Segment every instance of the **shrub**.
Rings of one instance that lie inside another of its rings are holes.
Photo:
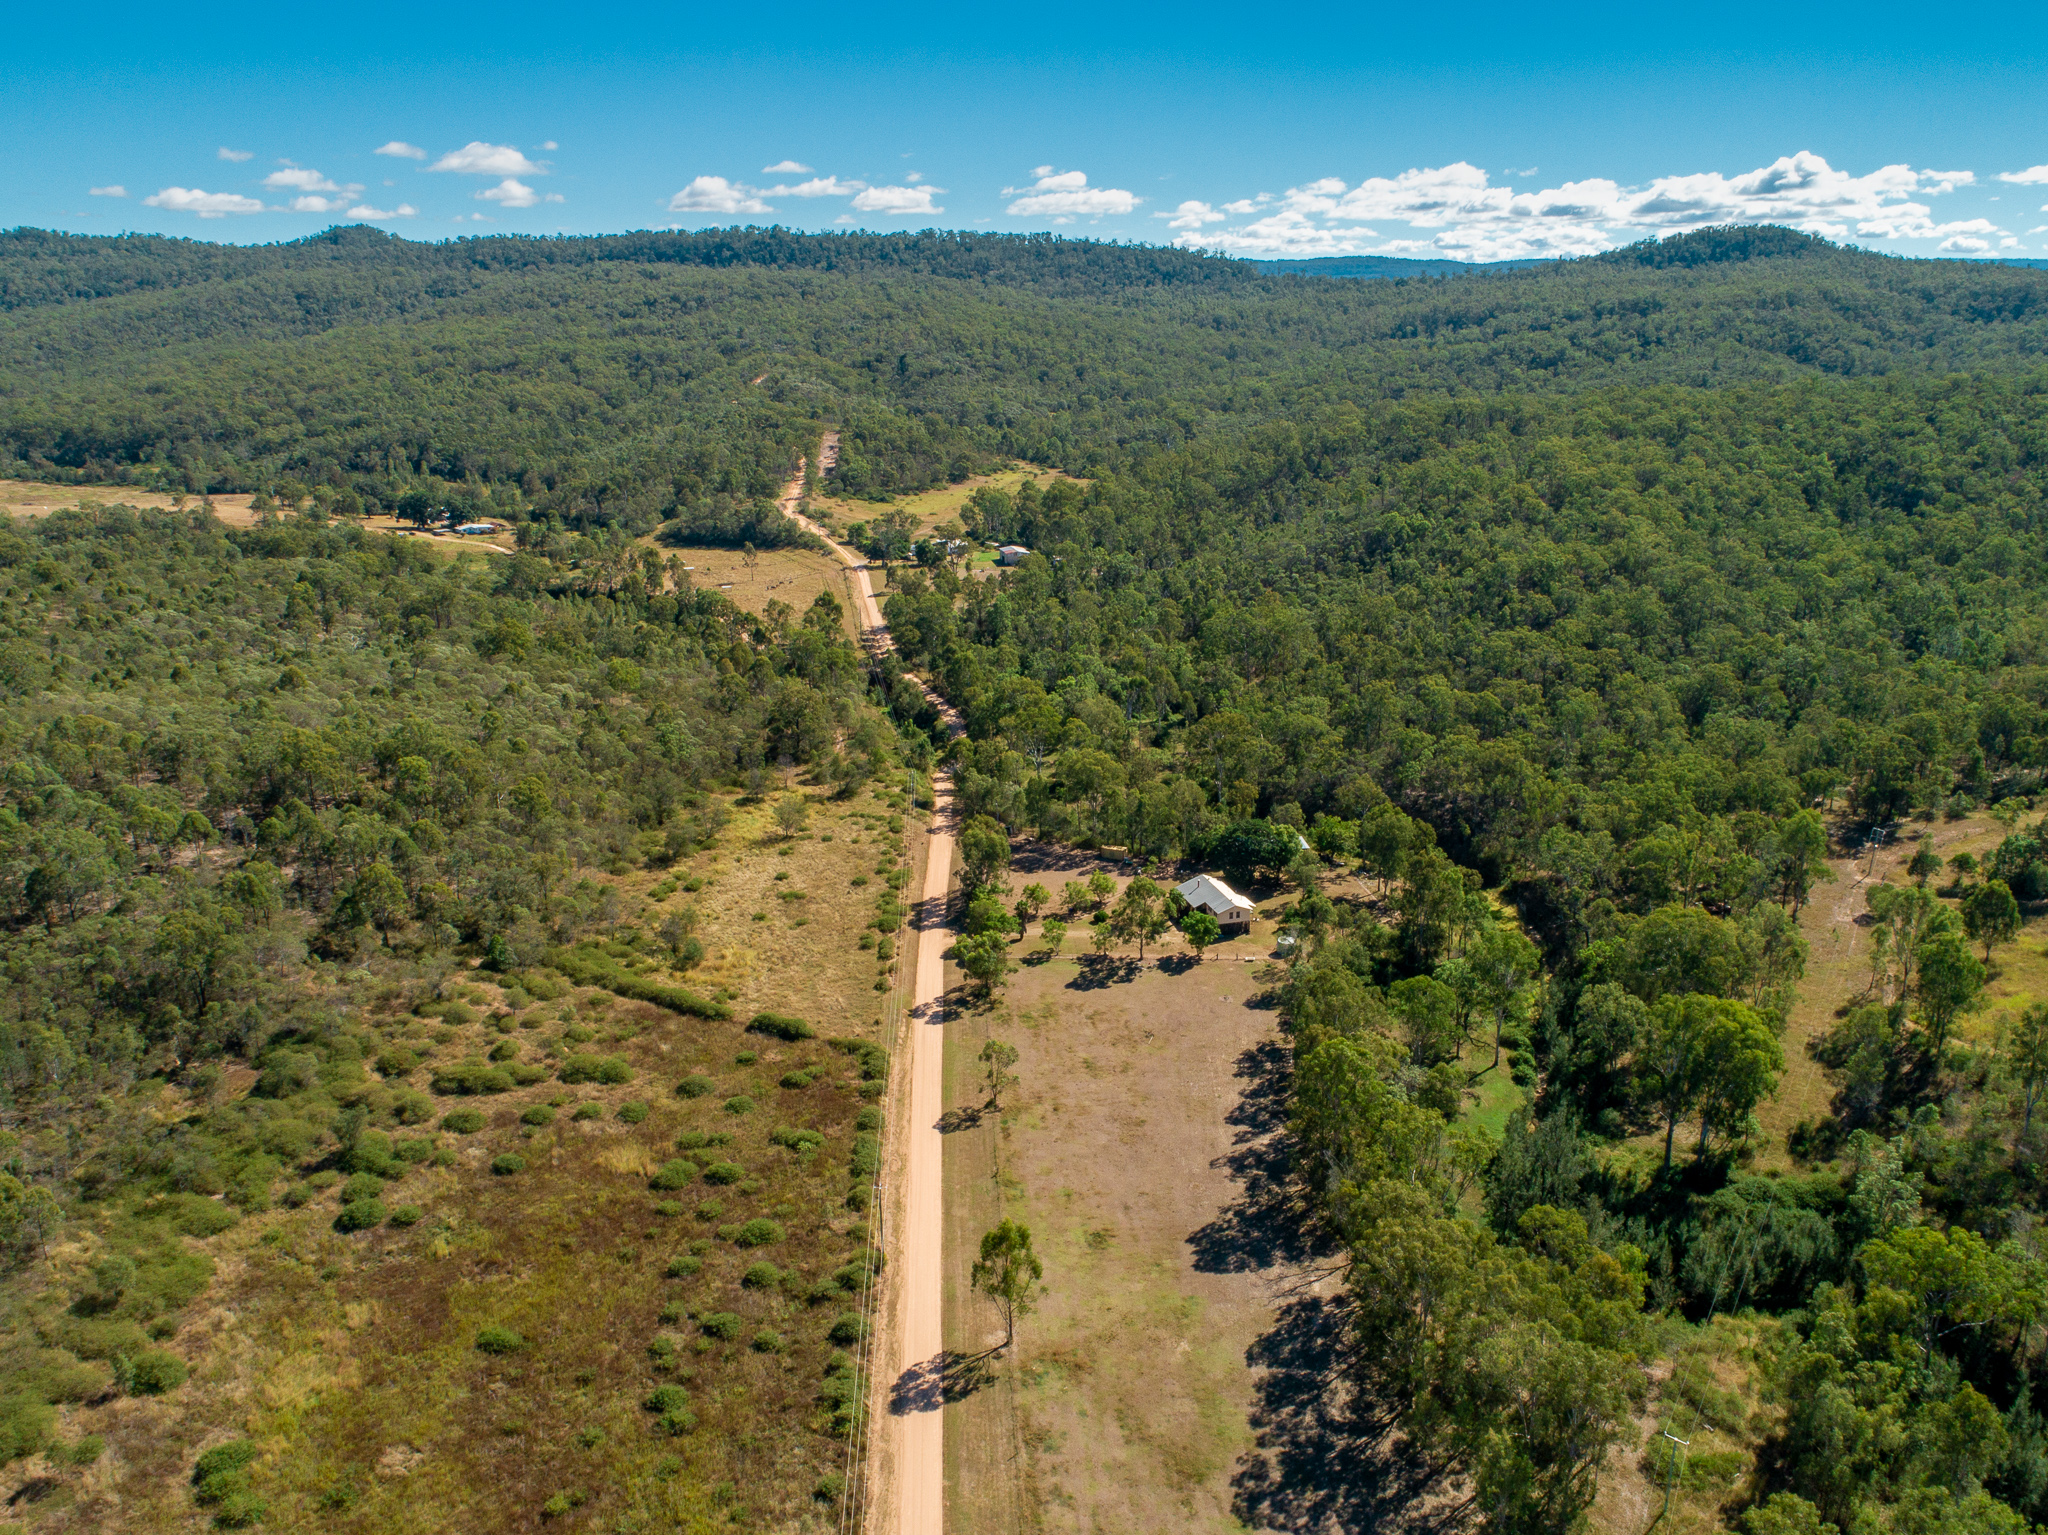
[[[843,1494],[844,1484],[844,1477],[839,1472],[828,1472],[821,1475],[813,1490],[813,1496],[817,1501],[831,1503],[837,1502]]]
[[[813,1082],[813,1076],[807,1071],[793,1071],[785,1074],[778,1083],[783,1089],[796,1090],[807,1089]]]
[[[752,1051],[743,1051],[736,1054],[734,1059],[735,1065],[746,1066],[756,1063],[759,1055]]]
[[[512,1073],[481,1061],[468,1061],[437,1070],[432,1077],[430,1085],[435,1094],[465,1096],[500,1093],[511,1090],[514,1085]]]
[[[408,1164],[416,1164],[430,1160],[435,1147],[433,1142],[426,1138],[409,1138],[395,1145],[394,1154],[398,1160]]]
[[[579,1044],[587,1042],[596,1036],[593,1031],[580,1025],[573,1024],[564,1030],[563,1037],[568,1043]]]
[[[341,1167],[347,1172],[375,1174],[380,1178],[395,1176],[399,1170],[394,1169],[392,1148],[389,1137],[381,1131],[365,1129],[361,1132],[355,1141],[344,1153],[340,1160]]]
[[[385,1180],[367,1173],[354,1174],[344,1183],[341,1196],[342,1203],[347,1204],[380,1197],[385,1185]]]
[[[191,1478],[202,1502],[218,1501],[219,1492],[226,1490],[218,1479],[234,1476],[256,1460],[261,1452],[252,1441],[238,1440],[217,1446],[198,1456]],[[220,1490],[210,1497],[207,1490],[210,1484]]]
[[[174,1390],[185,1382],[189,1372],[184,1362],[176,1355],[162,1349],[145,1349],[129,1360],[127,1366],[128,1388],[134,1395],[162,1395]]]
[[[771,1143],[785,1147],[802,1155],[814,1150],[823,1143],[824,1138],[821,1132],[813,1129],[784,1126],[779,1126],[769,1134]]]
[[[383,1051],[376,1057],[375,1066],[380,1074],[388,1078],[406,1076],[418,1068],[421,1060],[414,1052],[403,1047],[394,1046]]]
[[[777,1244],[786,1239],[786,1233],[783,1227],[774,1221],[759,1216],[742,1224],[732,1238],[737,1245],[748,1248]]]
[[[524,1171],[527,1166],[526,1159],[515,1153],[508,1152],[495,1157],[490,1165],[491,1173],[500,1176],[510,1176]]]
[[[489,1325],[479,1330],[473,1346],[479,1351],[490,1355],[501,1356],[517,1352],[525,1348],[525,1340],[521,1334],[509,1328],[497,1325]]]
[[[650,1413],[665,1414],[687,1407],[689,1403],[689,1393],[682,1386],[670,1384],[658,1387],[643,1400],[642,1408]]]
[[[626,1102],[621,1105],[617,1114],[618,1119],[627,1124],[638,1124],[644,1122],[649,1115],[650,1109],[647,1103],[635,1100]]]
[[[560,1080],[566,1084],[599,1083],[609,1085],[623,1084],[631,1081],[633,1073],[622,1058],[615,1056],[599,1056],[587,1054],[570,1055],[563,1061],[557,1073]]]
[[[666,1272],[668,1278],[685,1278],[694,1276],[701,1271],[703,1264],[702,1257],[686,1254],[676,1256],[670,1260]]]
[[[836,1319],[828,1334],[828,1340],[836,1344],[851,1346],[859,1342],[866,1336],[867,1326],[866,1319],[857,1313],[844,1313]]]
[[[741,1318],[736,1314],[728,1312],[715,1312],[706,1314],[699,1318],[699,1326],[706,1335],[723,1340],[730,1340],[736,1336],[741,1326]]]
[[[447,1114],[441,1121],[441,1129],[456,1134],[472,1134],[482,1129],[485,1124],[485,1116],[475,1109],[459,1109]]]
[[[573,1122],[581,1122],[599,1119],[603,1114],[602,1106],[592,1101],[578,1106],[571,1117]]]
[[[650,1186],[656,1190],[671,1191],[683,1188],[694,1182],[698,1174],[698,1168],[686,1159],[674,1159],[665,1163],[650,1179]]]
[[[780,1332],[764,1329],[756,1334],[751,1345],[755,1351],[765,1353],[782,1353],[787,1347],[786,1339]]]
[[[730,1018],[730,1009],[717,1002],[707,1000],[686,989],[652,982],[624,967],[620,962],[596,946],[580,945],[573,949],[558,949],[548,952],[547,964],[580,984],[600,987],[617,995],[651,1003],[677,1013],[716,1019]]]
[[[767,1034],[791,1043],[815,1037],[815,1030],[804,1020],[788,1015],[764,1011],[756,1015],[748,1026],[749,1031]]]
[[[657,1201],[653,1207],[655,1214],[662,1217],[669,1218],[680,1216],[684,1210],[681,1202],[670,1200]]]
[[[423,1217],[423,1211],[420,1206],[408,1204],[398,1207],[391,1212],[389,1219],[391,1226],[403,1228],[417,1224]]]
[[[709,1221],[715,1221],[721,1218],[724,1212],[724,1208],[722,1202],[718,1200],[708,1200],[699,1204],[696,1210],[696,1215],[700,1220]]]
[[[536,1104],[526,1109],[520,1116],[522,1123],[532,1126],[544,1127],[552,1124],[557,1116],[555,1108],[542,1104]]]
[[[246,1490],[238,1490],[223,1499],[215,1513],[213,1522],[216,1527],[226,1529],[240,1529],[249,1528],[261,1523],[267,1513],[267,1504],[260,1497]]]
[[[724,1107],[726,1112],[737,1115],[742,1115],[752,1112],[756,1106],[754,1100],[744,1095],[737,1095],[725,1101]]]
[[[772,1264],[764,1261],[753,1264],[746,1271],[742,1279],[742,1285],[748,1288],[771,1289],[780,1285],[784,1277],[781,1270]]]
[[[699,1073],[685,1078],[678,1084],[677,1091],[678,1095],[688,1098],[705,1097],[715,1089],[715,1082],[710,1078]]]
[[[737,1163],[722,1161],[713,1163],[705,1169],[704,1176],[707,1182],[717,1185],[730,1185],[736,1183],[745,1176],[745,1169]]]
[[[877,1131],[881,1128],[883,1116],[879,1106],[870,1105],[861,1109],[855,1118],[855,1127],[857,1131],[870,1132]]]
[[[877,1135],[865,1132],[855,1135],[850,1163],[850,1172],[856,1179],[869,1180],[878,1172],[880,1165],[880,1141]]]
[[[370,1229],[383,1223],[387,1217],[387,1212],[381,1200],[371,1198],[343,1204],[334,1222],[334,1228],[344,1234]]]
[[[506,1068],[513,1082],[519,1086],[531,1086],[546,1079],[549,1073],[547,1068],[539,1065],[515,1063]]]
[[[879,1044],[851,1038],[834,1038],[827,1042],[835,1049],[854,1058],[858,1065],[862,1079],[866,1081],[881,1081],[886,1079],[889,1058],[887,1050]]]
[[[509,1039],[502,1039],[488,1053],[488,1060],[495,1063],[503,1063],[517,1059],[520,1049],[518,1043]]]
[[[64,1456],[73,1465],[83,1467],[96,1463],[104,1452],[105,1442],[102,1436],[89,1434],[82,1437],[65,1451]]]
[[[731,1132],[716,1132],[688,1131],[679,1136],[676,1144],[679,1149],[688,1151],[727,1145],[732,1141]]]
[[[10,1394],[0,1398],[0,1461],[12,1461],[35,1453],[43,1447],[55,1425],[56,1415],[54,1408],[30,1395]]]

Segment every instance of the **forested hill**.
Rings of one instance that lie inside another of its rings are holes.
[[[0,241],[0,470],[37,477],[129,478],[187,491],[257,489],[290,479],[383,502],[462,485],[508,512],[641,524],[713,497],[759,498],[826,420],[846,429],[845,489],[879,496],[954,479],[997,457],[1027,457],[1088,475],[1315,409],[1426,394],[1545,392],[1655,383],[1712,387],[1798,378],[2030,370],[2048,347],[2048,273],[1874,256],[1782,231],[1712,231],[1583,261],[1448,280],[1342,284],[1176,251],[1018,235],[808,236],[773,230],[412,244],[360,228],[284,245],[243,249],[152,237],[84,238],[18,229]]]

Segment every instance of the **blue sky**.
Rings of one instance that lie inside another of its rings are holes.
[[[0,224],[269,242],[361,220],[413,238],[778,223],[801,228],[1046,230],[1267,255],[1391,254],[1479,259],[1580,253],[1712,222],[1778,222],[1907,255],[2048,254],[2048,7],[1661,6],[1143,7],[457,7],[374,3],[349,7],[39,8],[13,28],[0,80]]]

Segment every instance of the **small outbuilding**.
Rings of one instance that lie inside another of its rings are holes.
[[[1207,875],[1198,875],[1175,887],[1175,893],[1192,908],[1205,911],[1214,916],[1225,931],[1247,931],[1256,914],[1256,907],[1250,899],[1239,894],[1220,878]]]
[[[494,534],[499,531],[497,524],[489,522],[474,522],[459,525],[454,530],[458,535],[469,536],[477,536]]]
[[[998,564],[1005,566],[1019,565],[1030,551],[1023,546],[1008,544],[998,547]]]

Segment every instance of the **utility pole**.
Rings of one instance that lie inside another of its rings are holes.
[[[1676,1473],[1680,1460],[1680,1451],[1689,1447],[1689,1441],[1679,1439],[1668,1430],[1663,1430],[1661,1436],[1678,1448],[1668,1453],[1666,1485],[1666,1494],[1662,1510],[1657,1518],[1660,1524],[1668,1515]]]

